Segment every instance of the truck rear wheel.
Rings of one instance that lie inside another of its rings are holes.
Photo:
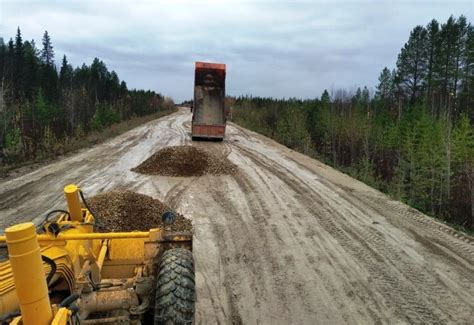
[[[157,278],[155,304],[154,325],[189,324],[193,324],[196,296],[195,290],[194,269],[194,264],[192,254],[190,250],[182,248],[173,248],[164,252],[160,260]]]

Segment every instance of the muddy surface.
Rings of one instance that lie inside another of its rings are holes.
[[[188,146],[174,146],[164,148],[155,153],[136,167],[131,170],[143,174],[169,176],[201,176],[205,174],[218,175],[233,174],[237,171],[237,166],[229,161],[226,157],[194,146],[186,145]]]
[[[197,293],[196,324],[302,324],[471,323],[474,318],[474,240],[317,161],[290,150],[262,136],[230,124],[223,143],[191,142],[189,134],[191,116],[187,108],[177,113],[144,125],[107,142],[28,174],[0,184],[0,228],[28,219],[39,222],[46,210],[65,207],[62,189],[67,183],[75,182],[90,196],[120,188],[155,197],[192,220],[194,229],[193,252],[195,260]],[[130,171],[163,147],[191,145],[227,158],[239,168],[234,174],[218,176],[208,174],[198,177],[173,177],[144,175]]]
[[[88,204],[94,215],[97,219],[100,226],[99,230],[103,232],[114,231],[112,232],[133,231],[135,230],[146,231],[153,228],[160,228],[172,231],[192,233],[192,228],[191,221],[175,211],[165,204],[160,201],[149,196],[129,191],[112,191],[95,196],[87,199]],[[172,212],[176,218],[173,223],[164,223],[161,216],[166,212]]]

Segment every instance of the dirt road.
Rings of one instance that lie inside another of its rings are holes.
[[[144,125],[112,140],[35,171],[0,184],[0,228],[22,221],[40,219],[49,208],[64,207],[62,189],[65,184],[76,181],[88,196],[118,188],[126,188],[164,200],[193,221],[195,229],[194,254],[196,262],[198,298],[196,324],[234,323],[267,324],[470,323],[474,318],[474,241],[361,183],[325,165],[286,148],[266,138],[231,124],[228,128],[228,136],[223,143],[197,142],[192,145],[208,148],[225,155],[240,168],[236,175],[181,178],[140,175],[129,170],[164,146],[191,144],[189,135],[190,115],[186,108],[177,113]]]

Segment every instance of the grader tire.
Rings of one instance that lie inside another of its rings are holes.
[[[189,325],[193,324],[196,296],[195,290],[194,269],[194,264],[192,254],[190,250],[182,248],[174,248],[164,252],[160,260],[158,271],[156,288],[154,322],[155,325],[167,325],[176,324]]]

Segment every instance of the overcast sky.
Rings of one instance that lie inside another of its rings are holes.
[[[463,14],[472,22],[474,11],[474,1],[207,1],[203,0],[185,1],[13,1],[0,0],[0,36],[7,40],[15,35],[17,26],[21,29],[24,39],[34,39],[39,46],[44,30],[48,30],[52,38],[57,65],[65,53],[72,65],[91,64],[93,57],[99,57],[132,88],[152,89],[172,97],[178,102],[192,97],[194,62],[200,60],[227,63],[227,93],[231,95],[250,94],[257,96],[317,98],[324,89],[345,88],[349,90],[365,85],[374,89],[380,71],[386,66],[393,68],[399,51],[408,38],[410,30],[418,24],[426,25],[433,17],[444,23],[451,14],[458,16]]]

